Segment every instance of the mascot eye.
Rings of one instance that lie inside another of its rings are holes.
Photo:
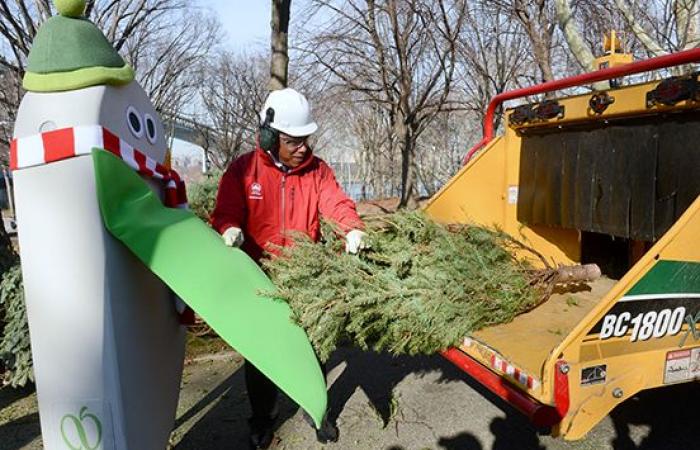
[[[156,123],[152,116],[146,113],[144,116],[145,123],[145,127],[146,135],[148,140],[151,144],[155,145],[157,140],[157,130]]]
[[[132,106],[127,107],[127,121],[129,128],[133,135],[138,138],[142,137],[144,132],[144,128],[141,116],[137,110]]]

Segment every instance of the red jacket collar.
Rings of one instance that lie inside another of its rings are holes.
[[[257,159],[268,167],[273,167],[281,172],[284,172],[282,168],[278,166],[277,162],[273,158],[270,154],[261,148],[262,147],[257,146],[255,151]],[[307,155],[300,165],[294,168],[291,168],[285,173],[290,174],[295,174],[303,171],[309,167],[313,162],[315,158],[312,153],[312,151],[308,151]]]

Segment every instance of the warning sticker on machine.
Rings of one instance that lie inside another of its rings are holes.
[[[519,186],[515,185],[512,185],[508,187],[508,204],[517,204],[518,198],[518,196]]]
[[[672,351],[667,353],[664,375],[664,383],[668,384],[692,380],[700,377],[700,346],[699,348]]]
[[[583,368],[581,374],[581,385],[584,386],[592,385],[602,383],[604,383],[606,379],[606,365],[599,365],[590,367]]]

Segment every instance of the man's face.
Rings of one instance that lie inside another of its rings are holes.
[[[294,168],[300,165],[306,157],[308,150],[306,143],[308,137],[294,137],[281,133],[280,132],[279,145],[279,160],[288,167]]]

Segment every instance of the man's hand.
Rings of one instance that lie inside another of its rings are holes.
[[[354,229],[347,233],[346,238],[346,245],[345,247],[346,253],[357,254],[359,251],[368,247],[368,245],[366,241],[367,237],[366,233],[360,230]]]
[[[226,229],[222,235],[225,245],[232,247],[239,247],[243,244],[244,240],[243,231],[239,228],[235,227],[231,227]]]

